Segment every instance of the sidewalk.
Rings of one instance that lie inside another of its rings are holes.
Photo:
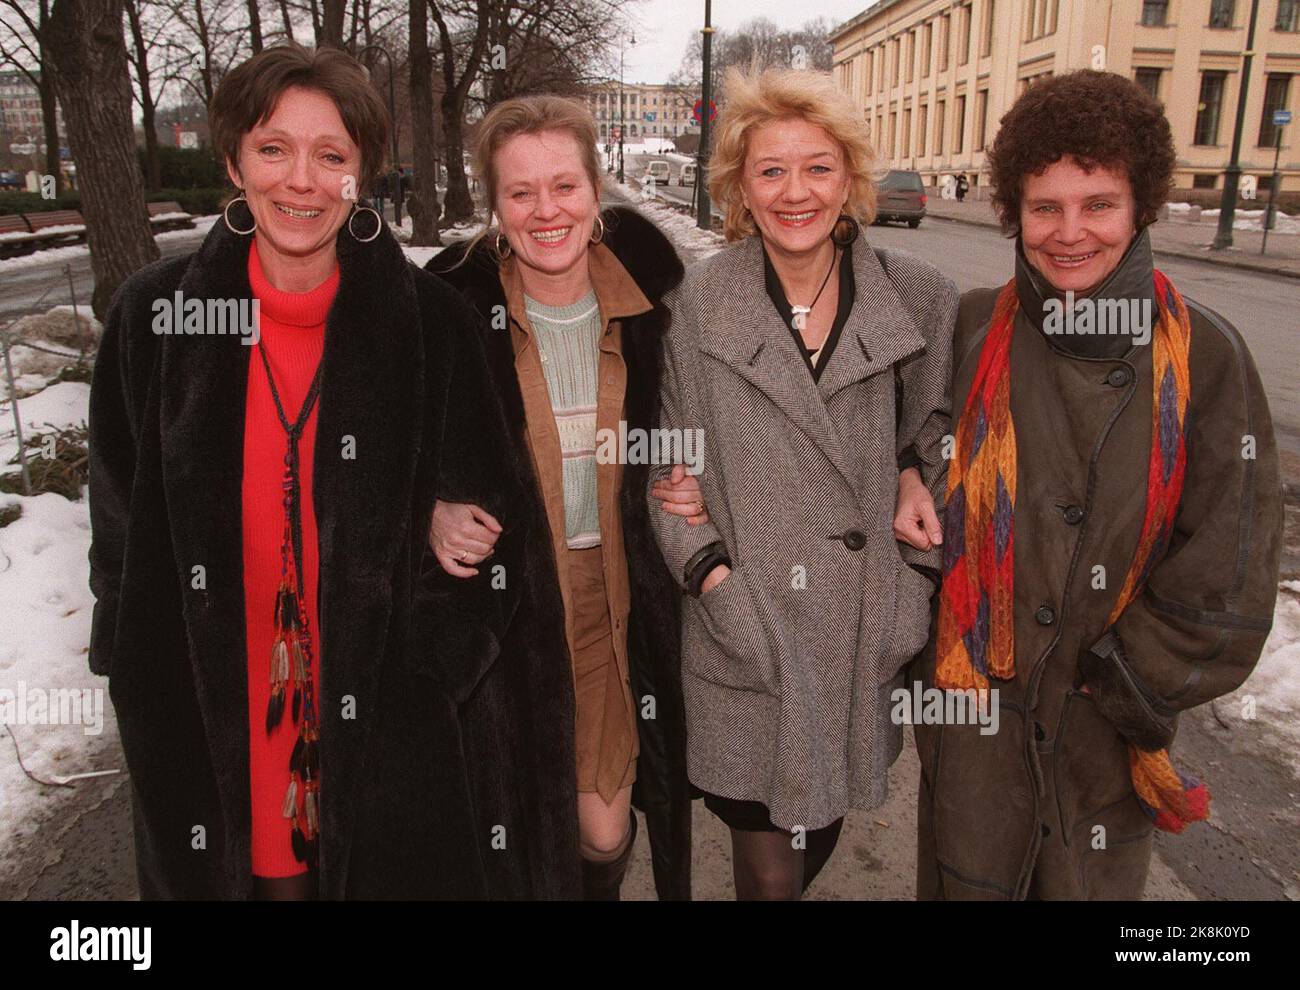
[[[1214,223],[1165,219],[1151,227],[1152,244],[1155,254],[1195,260],[1228,267],[1300,279],[1300,235],[1270,231],[1267,255],[1260,256],[1260,248],[1263,236],[1261,231],[1233,230],[1233,248],[1223,251],[1210,251],[1209,246],[1213,240],[1217,229]],[[927,204],[928,216],[999,229],[990,201],[975,201],[959,202],[930,195]]]

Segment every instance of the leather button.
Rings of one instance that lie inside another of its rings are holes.
[[[1034,722],[1034,736],[1037,741],[1043,741],[1047,737],[1041,723]]]
[[[1125,367],[1116,367],[1109,372],[1106,379],[1108,384],[1116,388],[1121,388],[1127,386],[1130,381],[1130,371]]]
[[[1040,625],[1049,626],[1054,623],[1056,617],[1054,609],[1048,605],[1043,605],[1037,609],[1034,615],[1035,619]]]
[[[852,551],[859,551],[865,547],[867,541],[865,535],[862,531],[855,529],[850,529],[843,534],[842,539],[846,547]]]
[[[1064,513],[1064,519],[1067,524],[1072,525],[1077,525],[1084,519],[1084,512],[1081,507],[1074,505],[1070,505],[1065,508]]]

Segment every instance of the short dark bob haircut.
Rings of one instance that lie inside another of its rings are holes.
[[[1024,180],[1070,155],[1087,171],[1099,166],[1126,173],[1135,199],[1135,221],[1139,230],[1154,222],[1171,189],[1176,158],[1170,126],[1161,104],[1135,83],[1117,74],[1092,70],[1080,70],[1032,84],[1003,117],[989,156],[993,186],[993,204],[1006,234],[1018,234]]]
[[[392,125],[384,102],[359,61],[340,49],[325,47],[313,51],[296,44],[271,47],[243,62],[224,77],[215,92],[208,113],[213,148],[222,159],[238,167],[241,140],[247,132],[270,117],[281,95],[293,86],[322,92],[334,101],[347,132],[361,153],[360,189],[368,190],[374,177],[383,169]]]

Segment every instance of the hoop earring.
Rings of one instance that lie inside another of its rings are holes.
[[[831,239],[838,247],[847,247],[856,241],[860,233],[860,226],[854,217],[845,214],[841,214],[832,228]]]
[[[371,207],[358,206],[354,203],[354,211],[350,214],[347,226],[349,232],[359,243],[368,243],[376,239],[383,230],[384,222],[379,213]],[[356,234],[352,225],[355,218],[363,212],[373,214],[376,220],[376,228],[373,234],[367,237],[361,237]]]
[[[507,259],[512,253],[508,239],[505,239],[505,248],[502,247],[502,241],[504,237],[503,233],[497,232],[495,243],[495,247],[499,257],[503,260]]]
[[[593,230],[593,235],[589,241],[593,244],[598,244],[602,242],[606,232],[606,226],[599,212],[595,218],[593,228],[598,224],[599,226],[599,232],[598,236]]]
[[[225,224],[230,231],[237,235],[245,236],[253,234],[257,228],[256,220],[253,218],[252,226],[246,230],[242,230],[235,227],[231,222],[229,214],[230,208],[236,204],[242,202],[247,206],[248,202],[246,195],[241,191],[239,196],[229,201],[223,211],[223,217]]]

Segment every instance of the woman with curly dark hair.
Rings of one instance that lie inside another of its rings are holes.
[[[961,301],[953,349],[954,452],[949,464],[943,574],[937,627],[919,665],[926,688],[963,692],[1002,712],[982,725],[917,725],[916,736],[922,767],[919,807],[918,897],[955,899],[1137,899],[1144,889],[1154,828],[1175,832],[1208,815],[1209,792],[1169,758],[1179,713],[1236,689],[1253,669],[1271,625],[1280,552],[1281,504],[1277,455],[1264,391],[1246,345],[1229,321],[1184,296],[1153,264],[1148,230],[1169,190],[1175,158],[1168,124],[1160,104],[1119,75],[1082,70],[1043,82],[1024,93],[1003,119],[991,155],[995,207],[1016,244],[1014,277],[1004,286],[968,292]]]

